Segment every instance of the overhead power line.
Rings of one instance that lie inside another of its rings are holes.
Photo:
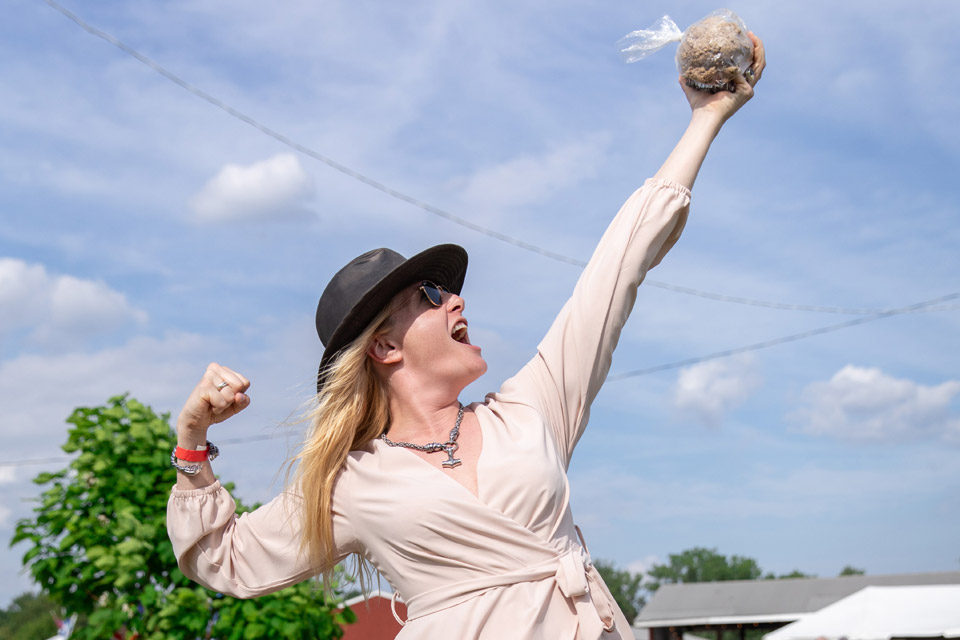
[[[646,375],[662,371],[689,366],[703,362],[784,344],[862,324],[924,309],[933,305],[960,298],[960,291],[915,304],[874,314],[869,316],[854,319],[843,322],[744,346],[725,350],[702,356],[611,375],[607,376],[607,381],[613,381]]]
[[[188,82],[115,37],[88,23],[75,14],[53,0],[43,0],[51,7],[69,19],[85,31],[115,46],[176,85],[279,142],[389,196],[404,202],[463,227],[494,239],[553,260],[581,268],[586,266],[587,262],[539,246],[475,223],[392,188],[299,143]],[[717,301],[781,310],[858,315],[885,313],[886,309],[868,308],[855,308],[781,303],[720,294],[648,279],[646,285],[679,293]]]
[[[960,291],[918,303],[876,314],[765,341],[717,352],[707,355],[673,362],[621,373],[608,375],[607,381],[615,381],[683,367],[707,361],[780,345],[894,316],[927,309],[934,305],[960,298]],[[19,467],[31,465],[59,463],[69,461],[68,457],[49,458],[7,461],[0,461],[0,467]],[[236,444],[288,437],[289,434],[264,434],[260,435],[225,439],[217,441],[222,445]]]
[[[0,467],[19,467],[43,464],[51,464],[68,462],[74,458],[65,456],[54,457],[19,460],[0,461]],[[228,445],[276,439],[287,437],[289,434],[265,434],[261,435],[221,439],[217,439],[218,446]]]
[[[901,313],[907,313],[899,308],[893,308],[843,307],[780,303],[714,293],[682,286],[657,281],[645,280],[644,285],[660,288],[699,297],[720,301],[780,310],[803,311],[849,315],[868,315],[887,314],[892,312]],[[921,309],[913,309],[910,311],[939,311],[954,310],[960,308],[956,305],[945,305],[938,307],[925,307]]]
[[[17,460],[7,461],[0,461],[0,467],[18,467],[42,464],[52,464],[69,461],[71,458],[63,456],[58,457],[54,457],[34,459]]]
[[[44,0],[47,4],[68,18],[89,33],[110,43],[136,59],[175,84],[281,143],[381,192],[474,231],[555,260],[578,266],[585,266],[583,262],[476,224],[396,190],[376,180],[358,172],[297,142],[253,118],[232,107],[223,101],[191,84],[113,36],[85,22],[81,18],[53,0]]]

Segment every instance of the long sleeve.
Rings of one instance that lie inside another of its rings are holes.
[[[298,495],[285,491],[268,503],[251,512],[237,515],[235,501],[218,482],[203,489],[185,491],[174,488],[168,501],[167,528],[180,569],[189,578],[221,593],[244,598],[270,593],[304,580],[319,572],[318,568],[311,567],[299,551],[301,526]],[[356,540],[344,519],[334,513],[334,529],[338,552],[343,556],[354,550]]]
[[[674,182],[650,179],[626,201],[607,229],[577,283],[573,293],[539,345],[537,353],[518,375],[505,383],[500,394],[534,393],[536,406],[553,430],[555,439],[567,464],[588,420],[590,406],[606,378],[621,331],[634,305],[638,288],[649,269],[657,265],[679,238],[689,213],[690,191]]]

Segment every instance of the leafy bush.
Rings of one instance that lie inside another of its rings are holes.
[[[33,517],[20,520],[11,544],[28,543],[23,562],[46,595],[69,612],[84,615],[86,622],[73,632],[78,640],[106,638],[119,631],[126,638],[166,640],[205,638],[253,640],[259,638],[340,638],[340,625],[355,620],[349,608],[338,614],[315,584],[303,583],[254,600],[240,600],[218,594],[192,583],[179,571],[165,525],[166,505],[171,486],[176,482],[176,472],[169,466],[169,453],[177,442],[166,415],[159,417],[149,407],[125,395],[111,398],[104,407],[77,408],[66,422],[71,424],[63,451],[79,454],[60,472],[39,474],[33,481],[43,487]],[[248,510],[237,500],[239,511]]]

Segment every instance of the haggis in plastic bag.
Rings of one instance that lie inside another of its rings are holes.
[[[749,74],[753,59],[753,43],[743,22],[733,11],[721,9],[711,13],[682,32],[668,15],[648,29],[631,32],[617,43],[622,55],[627,62],[636,62],[661,49],[670,43],[680,41],[676,56],[677,68],[689,86],[714,93],[721,90],[734,91],[736,76]]]

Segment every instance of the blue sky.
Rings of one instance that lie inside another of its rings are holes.
[[[819,2],[741,2],[727,5],[766,41],[769,65],[755,98],[720,134],[698,180],[685,236],[643,288],[614,360],[613,375],[686,361],[690,364],[607,382],[570,469],[575,514],[594,556],[637,570],[695,545],[755,558],[765,570],[833,576],[847,563],[874,573],[960,570],[960,299],[725,358],[694,360],[959,292],[958,167],[960,90],[950,74],[960,54],[960,4],[926,0],[907,3]],[[125,392],[174,415],[208,361],[242,370],[253,381],[251,409],[212,432],[211,440],[274,435],[270,440],[226,445],[216,470],[248,501],[268,499],[283,481],[277,473],[299,431],[284,423],[307,398],[321,350],[312,326],[316,301],[330,274],[369,247],[390,246],[408,255],[441,241],[462,243],[472,259],[464,293],[473,341],[482,345],[491,370],[461,398],[476,401],[524,363],[574,285],[579,268],[498,241],[393,198],[277,141],[171,82],[118,48],[91,35],[40,0],[13,0],[0,27],[0,401],[4,410],[2,462],[56,457],[71,410]],[[717,7],[705,2],[329,2],[172,1],[65,3],[66,7],[203,91],[304,147],[466,221],[583,261],[622,202],[665,158],[689,118],[669,48],[638,64],[623,64],[614,45],[621,36],[670,14],[682,29]],[[60,465],[0,466],[0,537],[8,539],[36,489],[28,479]],[[22,547],[0,552],[1,603],[30,586],[19,572]],[[671,287],[805,308],[788,310],[676,292]]]

